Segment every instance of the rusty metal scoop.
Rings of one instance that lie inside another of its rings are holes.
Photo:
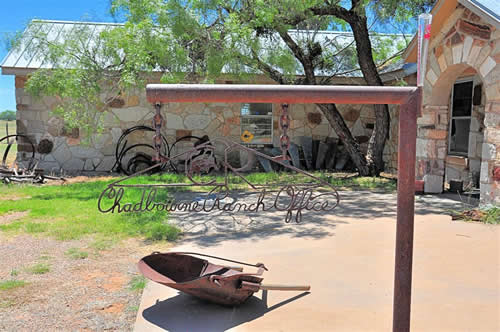
[[[254,264],[249,264],[214,256],[197,253],[185,252],[177,252],[161,253],[155,252],[141,259],[138,264],[139,271],[147,278],[153,281],[203,299],[219,304],[232,306],[241,304],[256,292],[260,290],[309,291],[311,286],[262,285],[263,278],[261,276],[267,268],[262,263]],[[256,273],[244,273],[242,267],[233,267],[213,264],[204,259],[194,257],[191,255],[203,256],[258,268]]]

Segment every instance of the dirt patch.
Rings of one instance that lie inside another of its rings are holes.
[[[29,211],[23,211],[19,212],[15,212],[9,213],[5,215],[1,215],[0,218],[0,225],[3,224],[7,224],[14,221],[22,218],[28,215],[29,213]]]
[[[103,312],[117,314],[115,313],[119,313],[123,311],[125,306],[123,303],[117,303],[109,305],[105,308],[102,309]]]
[[[61,183],[62,184],[67,184],[78,183],[87,182],[106,181],[112,180],[118,178],[115,176],[95,176],[91,177],[87,176],[77,176],[73,177],[70,177],[66,178],[66,181]]]
[[[5,196],[0,198],[0,200],[7,200],[16,201],[24,199],[29,199],[32,197],[30,196],[11,195],[7,195]]]
[[[102,289],[103,288],[108,291],[117,291],[123,288],[127,282],[127,279],[125,275],[118,273],[114,273],[108,278],[107,282],[102,285]]]
[[[14,236],[5,236],[0,233],[0,256],[2,260],[0,267],[0,281],[9,280],[22,280],[26,282],[26,286],[0,293],[0,330],[14,331],[21,330],[102,330],[131,331],[137,312],[128,308],[138,308],[141,292],[131,290],[128,286],[131,279],[138,274],[136,263],[143,256],[157,250],[165,251],[166,244],[153,246],[136,239],[124,240],[107,251],[96,251],[89,245],[96,239],[90,239],[67,241],[58,241],[50,238],[25,235]],[[80,248],[89,252],[88,258],[76,260],[65,254],[70,248]],[[50,266],[50,271],[42,275],[29,274],[29,267],[42,262]]]

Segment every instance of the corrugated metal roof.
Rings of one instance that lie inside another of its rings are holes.
[[[19,44],[8,53],[1,64],[3,74],[10,74],[17,70],[35,70],[41,68],[53,68],[54,64],[41,53],[37,52],[37,48],[35,35],[42,33],[47,36],[47,40],[51,42],[58,42],[63,40],[77,29],[86,29],[87,33],[83,35],[86,40],[81,41],[90,47],[94,47],[98,34],[107,29],[123,25],[116,23],[108,23],[64,21],[33,20],[28,26],[24,32]],[[298,41],[306,39],[311,39],[321,44],[324,48],[331,47],[342,48],[354,42],[352,33],[347,32],[321,31],[317,32],[298,30],[290,30],[290,34],[294,40]],[[393,34],[376,34],[371,37],[373,47],[384,47],[389,48],[388,54],[397,53],[396,42],[405,42],[405,36]],[[336,70],[339,72],[345,72],[342,76],[357,77],[361,76],[360,71],[351,71],[354,69],[350,63],[345,60],[343,64],[339,59]],[[284,47],[284,42],[278,37],[273,40],[262,41],[265,47]],[[332,75],[332,72],[326,72],[318,70],[316,74],[320,76]],[[403,64],[399,64],[395,67],[394,65],[389,67],[392,71],[401,69]],[[300,69],[296,74],[301,75],[303,74]],[[382,71],[387,73],[387,68]]]
[[[34,37],[38,34],[44,34],[49,42],[58,42],[73,32],[77,29],[86,28],[90,33],[87,34],[87,40],[83,41],[89,46],[96,42],[93,37],[105,30],[122,24],[110,23],[87,22],[71,21],[57,21],[33,20],[24,31],[22,37],[19,41],[19,44],[12,48],[3,60],[0,66],[3,69],[7,68],[16,69],[26,69],[53,68],[53,64],[42,54],[38,52],[35,44]]]

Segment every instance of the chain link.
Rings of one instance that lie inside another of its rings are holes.
[[[161,128],[165,125],[165,121],[161,113],[161,104],[156,102],[155,106],[156,112],[153,118],[152,123],[155,130],[155,134],[153,137],[153,145],[155,149],[156,153],[152,160],[158,162],[163,162],[165,158],[161,154],[161,150],[163,143],[162,139]]]
[[[288,109],[289,105],[287,104],[283,104],[281,105],[282,109],[282,113],[280,116],[279,121],[280,129],[282,130],[282,134],[280,137],[280,144],[282,152],[282,156],[283,160],[288,160],[287,154],[290,146],[291,141],[289,136],[288,135],[288,130],[290,127],[290,118],[288,113]]]

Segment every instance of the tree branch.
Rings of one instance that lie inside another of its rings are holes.
[[[287,79],[284,76],[284,75],[277,70],[273,68],[269,65],[261,60],[255,51],[255,50],[252,49],[252,60],[254,60],[257,64],[258,69],[266,73],[275,81],[280,84],[285,85],[289,83]],[[241,56],[242,60],[244,60]]]
[[[350,22],[353,18],[354,17],[353,13],[342,7],[337,5],[329,4],[331,5],[325,6],[313,7],[309,10],[315,15],[322,16],[334,16],[342,19],[346,21],[346,22]]]
[[[304,54],[303,50],[300,47],[291,37],[286,31],[278,31],[282,39],[292,52],[295,56],[301,63],[303,67],[306,78],[309,84],[315,84],[314,65],[313,67],[312,59]]]

